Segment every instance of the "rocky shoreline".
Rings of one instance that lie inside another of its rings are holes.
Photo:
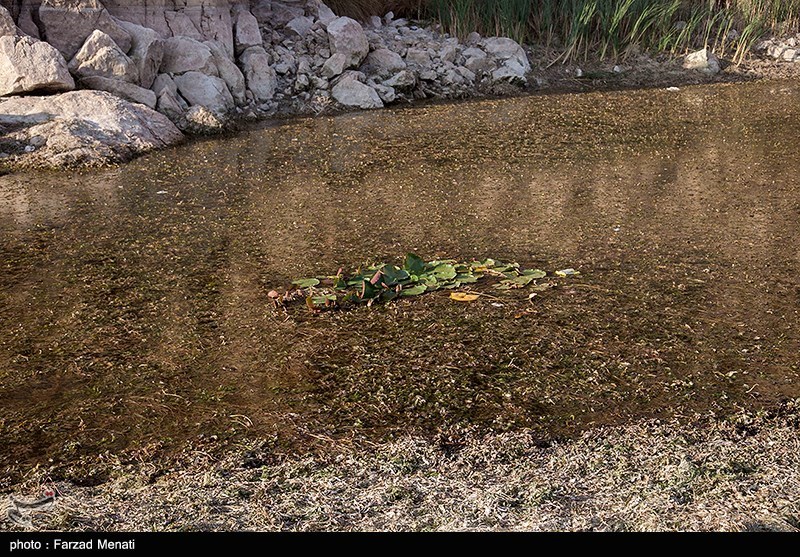
[[[720,65],[712,53],[701,51],[681,60],[654,60],[644,54],[622,66],[598,62],[589,67],[532,65],[530,60],[544,60],[537,51],[504,37],[482,37],[474,32],[463,40],[443,34],[433,26],[394,17],[392,13],[362,23],[335,14],[320,0],[196,0],[187,3],[169,0],[157,8],[147,3],[91,0],[4,0],[0,9],[0,99],[0,165],[7,168],[88,166],[125,161],[145,152],[177,143],[189,135],[217,133],[242,122],[282,116],[318,114],[339,110],[371,109],[425,99],[449,99],[516,94],[539,89],[576,89],[608,81],[620,87],[641,82],[679,84],[719,79]],[[760,44],[761,50],[782,61],[794,60],[778,42]],[[733,78],[744,75],[737,69]]]

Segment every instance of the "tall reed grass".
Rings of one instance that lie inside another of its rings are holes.
[[[585,58],[589,53],[597,53],[602,57],[618,58],[638,49],[677,53],[704,46],[710,46],[719,54],[741,61],[756,41],[767,33],[784,34],[800,31],[800,0],[383,0],[330,0],[329,4],[336,11],[358,17],[375,14],[382,14],[391,9],[401,14],[435,19],[451,34],[463,37],[471,31],[477,31],[484,35],[498,35],[509,36],[521,42],[533,42],[558,47],[564,60]]]

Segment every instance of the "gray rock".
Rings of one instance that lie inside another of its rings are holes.
[[[178,74],[191,71],[200,72],[209,75],[216,75],[217,71],[213,59],[213,55],[210,49],[204,44],[190,37],[179,36],[164,40],[164,54],[160,69],[160,73],[169,73]]]
[[[277,77],[275,72],[269,63],[269,57],[263,47],[256,46],[249,48],[243,52],[240,58],[240,62],[246,81],[247,89],[251,91],[258,102],[265,102],[271,100],[275,94],[277,86]]]
[[[154,30],[130,22],[120,21],[120,25],[131,35],[132,44],[129,55],[137,65],[139,73],[139,85],[146,88],[150,88],[162,63],[164,51],[164,42]]]
[[[439,56],[443,62],[448,62],[452,63],[455,62],[458,52],[457,47],[451,44],[447,44],[441,48],[439,52]]]
[[[98,29],[110,36],[123,52],[127,53],[131,46],[131,37],[108,12],[99,0],[43,0],[38,13],[41,26],[48,43],[54,46],[61,52],[65,59],[71,60],[84,43],[86,39],[94,30]]]
[[[310,84],[310,80],[307,74],[301,74],[297,76],[293,89],[297,92],[305,91],[309,88]]]
[[[316,17],[323,25],[327,26],[331,22],[337,17],[333,11],[325,4],[320,0],[311,0],[310,4],[311,4],[315,7]]]
[[[341,74],[347,67],[348,59],[343,53],[336,53],[326,60],[321,69],[321,74],[325,77],[330,79]]]
[[[346,57],[346,68],[358,67],[366,57],[369,51],[369,44],[366,36],[361,26],[353,19],[346,17],[339,17],[330,22],[327,26],[330,48],[332,54],[341,53]]]
[[[686,56],[684,60],[683,67],[687,69],[698,71],[707,75],[714,75],[720,71],[720,67],[718,58],[707,47],[703,49],[692,53]]]
[[[135,83],[139,83],[139,74],[138,67],[133,60],[126,55],[117,45],[110,36],[100,30],[95,30],[89,36],[81,48],[70,62],[68,68],[75,75],[80,78],[96,76]]]
[[[308,58],[304,58],[299,61],[297,68],[297,74],[308,74],[311,70],[311,66],[310,62]]]
[[[191,38],[199,42],[203,42],[203,36],[199,29],[188,15],[182,12],[172,11],[165,12],[166,23],[169,31],[169,35],[176,37],[186,37]]]
[[[173,78],[180,93],[191,106],[201,105],[212,111],[219,116],[224,116],[234,109],[234,100],[225,83],[222,79],[195,71],[191,71]]]
[[[515,68],[504,65],[496,69],[491,74],[493,82],[507,82],[513,85],[519,86],[523,86],[528,82],[524,76],[524,72],[520,73],[520,67]]]
[[[305,12],[303,6],[293,5],[293,3],[277,2],[271,2],[271,13],[268,19],[265,23],[269,23],[277,27],[285,26],[288,22],[297,17],[303,16]]]
[[[500,60],[513,71],[518,68],[522,68],[522,75],[530,71],[530,64],[523,48],[516,42],[510,38],[500,37],[492,37],[484,40],[483,45],[484,50],[489,54]]]
[[[151,90],[159,97],[164,91],[168,91],[174,95],[178,94],[177,86],[172,78],[169,74],[158,74],[151,86]]]
[[[17,26],[7,9],[1,6],[0,7],[0,36],[4,36],[8,35],[13,36],[21,35],[21,30]]]
[[[224,123],[215,113],[200,105],[191,107],[183,116],[181,123],[182,129],[187,133],[199,135],[207,135],[216,134],[224,131]]]
[[[377,76],[383,78],[393,75],[402,70],[406,69],[406,63],[400,55],[388,49],[383,48],[370,52],[366,58],[360,69],[364,73]]]
[[[236,54],[238,55],[248,48],[255,46],[261,46],[263,42],[257,19],[251,12],[244,10],[240,10],[236,16],[235,25],[234,41]]]
[[[344,76],[332,89],[331,94],[336,101],[345,106],[365,109],[380,108],[384,106],[378,94],[373,88],[359,81],[355,77]]]
[[[472,57],[467,59],[464,64],[464,67],[475,74],[481,74],[490,73],[497,68],[497,64],[493,60],[486,56],[482,57]]]
[[[311,76],[310,79],[310,85],[314,88],[322,90],[326,90],[329,86],[329,80],[323,77]]]
[[[409,91],[415,87],[417,81],[414,73],[408,70],[402,70],[382,83],[385,85],[401,91]]]
[[[39,30],[34,20],[34,13],[37,19],[39,4],[37,0],[22,0],[18,4],[20,9],[16,24],[23,33],[38,39],[41,39]]]
[[[16,122],[27,124],[24,132],[27,137],[41,136],[47,138],[47,143],[26,157],[28,165],[37,166],[58,167],[101,164],[111,162],[122,162],[142,153],[179,142],[183,139],[183,135],[167,117],[139,104],[133,104],[105,92],[82,90],[51,96],[16,97],[0,104],[0,123]]]
[[[476,74],[471,71],[467,68],[462,66],[456,66],[456,70],[463,78],[469,82],[473,82],[476,78]]]
[[[390,104],[396,100],[397,96],[395,89],[391,87],[384,85],[377,84],[371,86],[377,93],[380,99],[386,104]]]
[[[156,110],[160,113],[165,115],[175,124],[181,123],[184,113],[189,109],[180,102],[178,94],[165,89],[158,96]]]
[[[212,60],[217,69],[218,75],[226,84],[234,99],[237,104],[245,104],[245,80],[244,76],[238,67],[227,55],[223,47],[214,41],[207,41],[204,43],[212,53]]]
[[[0,95],[4,96],[24,93],[69,91],[75,88],[75,84],[68,70],[67,65],[59,51],[47,43],[28,36],[2,36],[0,40]]]
[[[469,47],[463,51],[462,55],[466,58],[475,58],[482,59],[488,57],[485,51],[477,47]]]
[[[368,17],[368,20],[369,24],[375,29],[379,29],[382,28],[383,24],[381,18],[375,15]]]
[[[285,28],[300,37],[305,37],[313,25],[314,21],[310,18],[304,16],[300,16],[293,19],[286,24]]]
[[[481,40],[481,36],[478,32],[472,31],[474,32],[469,33],[464,41],[466,45],[473,46],[478,45]]]
[[[157,100],[155,93],[149,89],[142,88],[131,82],[95,75],[86,77],[81,79],[80,83],[83,87],[95,90],[105,91],[132,102],[140,103],[152,109],[155,109]]]
[[[427,51],[419,48],[409,48],[404,59],[408,64],[412,64],[422,68],[426,68],[430,66],[432,62],[430,55]]]
[[[438,80],[438,73],[432,69],[426,68],[420,71],[418,75],[420,80],[433,82]]]

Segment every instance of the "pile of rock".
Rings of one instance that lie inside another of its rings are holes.
[[[305,113],[333,105],[369,109],[400,101],[431,97],[444,98],[465,97],[505,87],[525,87],[530,66],[524,49],[510,38],[483,38],[473,32],[464,42],[389,14],[361,23],[346,17],[338,17],[321,0],[162,0],[157,3],[135,0],[4,0],[0,13],[0,96],[59,93],[78,89],[100,91],[160,113],[186,133],[203,133],[222,129],[225,123],[241,117],[253,118],[276,113]]]
[[[382,18],[372,17],[364,26],[347,17],[337,17],[321,3],[309,3],[304,10],[297,6],[282,18],[271,13],[259,20],[267,49],[273,60],[278,77],[277,101],[292,101],[298,111],[304,106],[324,105],[332,100],[349,107],[374,108],[402,100],[431,97],[440,98],[464,97],[491,91],[498,85],[526,86],[526,75],[531,69],[526,53],[519,44],[508,38],[482,38],[475,32],[463,42],[439,33],[430,27],[424,28],[389,14]]]
[[[759,42],[755,47],[755,52],[761,54],[779,61],[792,62],[796,62],[800,61],[800,33],[796,36],[783,39],[776,38],[772,38]]]

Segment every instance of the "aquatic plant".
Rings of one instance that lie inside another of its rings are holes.
[[[476,283],[483,279],[494,278],[494,288],[500,291],[532,287],[542,290],[552,287],[552,283],[537,284],[537,280],[547,278],[547,272],[537,269],[522,269],[518,263],[504,263],[488,258],[480,261],[460,262],[453,260],[438,260],[426,261],[412,253],[408,253],[401,267],[383,263],[362,266],[347,275],[341,267],[336,275],[305,278],[292,281],[292,286],[282,295],[273,289],[268,295],[279,304],[303,299],[311,310],[317,310],[347,304],[372,304],[444,289],[452,290]],[[471,292],[453,292],[451,299],[462,302],[471,302],[486,294]],[[566,277],[580,274],[572,268],[555,272],[556,276]]]

